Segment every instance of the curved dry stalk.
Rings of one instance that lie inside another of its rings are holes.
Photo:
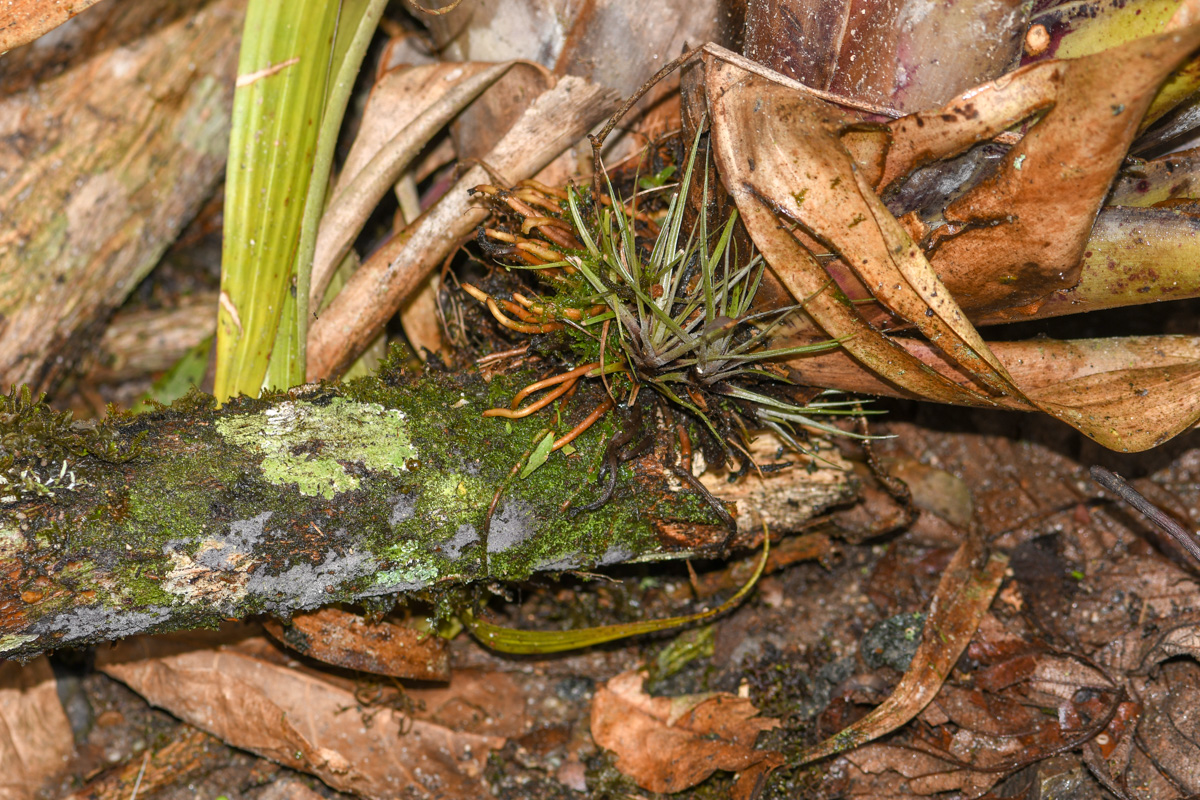
[[[429,73],[423,84],[440,89],[454,72],[459,72],[461,79],[419,112],[382,147],[362,170],[348,180],[333,197],[321,220],[313,262],[309,303],[315,308],[319,306],[334,272],[374,209],[425,145],[466,106],[505,74],[516,62],[506,62],[501,64],[436,64],[413,68],[422,75]]]
[[[439,265],[454,246],[487,218],[487,211],[471,204],[468,189],[487,182],[487,172],[475,166],[411,226],[366,260],[326,310],[309,328],[308,380],[336,377],[366,348],[424,276]],[[535,174],[603,117],[617,103],[613,92],[578,78],[565,77],[533,103],[485,160],[499,171],[518,179]]]

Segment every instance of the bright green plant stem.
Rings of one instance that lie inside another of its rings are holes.
[[[268,385],[281,388],[303,382],[308,322],[310,318],[309,298],[313,260],[320,219],[324,209],[338,136],[354,84],[371,40],[386,5],[386,0],[344,0],[338,25],[331,65],[332,78],[321,123],[299,238],[299,244],[295,267],[296,291],[285,299],[290,315],[285,315],[276,344],[276,351],[285,355],[271,359],[268,370]]]
[[[378,0],[347,0],[340,2],[249,0],[239,65],[226,183],[225,226],[215,392],[221,401],[237,394],[257,394],[264,384],[283,387],[303,383],[307,303],[298,299],[299,284],[306,284],[316,227],[324,201],[333,146],[352,82],[384,4]]]

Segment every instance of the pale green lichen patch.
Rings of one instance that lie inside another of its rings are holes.
[[[26,549],[26,543],[19,531],[14,528],[5,526],[0,526],[0,559],[10,559],[15,558],[17,554]]]
[[[413,589],[423,587],[437,580],[440,570],[431,557],[428,547],[414,541],[404,541],[387,548],[385,555],[389,562],[395,565],[393,568],[377,573],[374,582],[377,587],[384,587],[393,592],[397,586]]]
[[[408,434],[408,422],[403,411],[385,408],[380,405],[335,398],[323,405],[300,400],[283,402],[262,412],[236,415],[216,420],[217,430],[230,442],[263,454],[261,469],[265,479],[278,485],[295,484],[304,495],[331,499],[337,494],[359,488],[359,479],[347,471],[343,462],[361,462],[367,469],[398,476],[407,470],[406,462],[418,456]]]
[[[34,641],[38,638],[36,634],[11,634],[6,636],[0,637],[0,654],[17,648],[24,644]]]

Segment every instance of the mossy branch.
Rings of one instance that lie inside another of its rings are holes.
[[[210,626],[226,618],[265,613],[286,616],[294,611],[481,580],[521,580],[533,573],[713,552],[724,546],[729,532],[709,503],[673,475],[672,439],[661,431],[651,451],[621,467],[615,494],[595,511],[580,510],[606,491],[596,476],[620,419],[611,415],[574,441],[574,454],[556,453],[523,480],[510,474],[549,423],[569,428],[589,407],[581,397],[556,420],[543,413],[525,420],[481,419],[481,411],[508,399],[528,374],[485,382],[479,375],[405,374],[388,365],[382,376],[341,386],[311,386],[254,400],[242,398],[217,410],[211,398],[195,393],[169,408],[87,429],[14,394],[0,404],[0,472],[6,482],[0,509],[0,658],[22,658],[62,646],[87,645],[132,634]],[[811,509],[849,498],[849,480],[827,476],[813,484]]]

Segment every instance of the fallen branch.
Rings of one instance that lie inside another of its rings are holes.
[[[604,491],[595,476],[618,423],[611,414],[576,438],[572,455],[557,451],[525,478],[504,482],[522,454],[545,435],[546,414],[524,420],[482,419],[480,414],[528,382],[529,374],[495,378],[489,385],[478,376],[405,375],[389,363],[378,378],[340,386],[314,385],[256,400],[241,398],[216,411],[209,397],[193,393],[170,409],[85,429],[45,407],[12,396],[0,401],[0,643],[0,656],[24,658],[64,645],[87,645],[137,633],[212,626],[224,619],[262,613],[284,616],[331,603],[359,601],[481,580],[522,580],[538,570],[563,570],[720,552],[729,530],[708,503],[672,475],[674,429],[661,431],[651,451],[621,467],[615,493],[602,507],[570,516],[560,511],[568,501],[584,507]],[[853,496],[848,474],[819,461],[794,467],[796,521]],[[557,433],[568,431],[601,397],[596,388],[559,414]],[[739,546],[755,543],[744,492],[726,507],[739,519]]]

